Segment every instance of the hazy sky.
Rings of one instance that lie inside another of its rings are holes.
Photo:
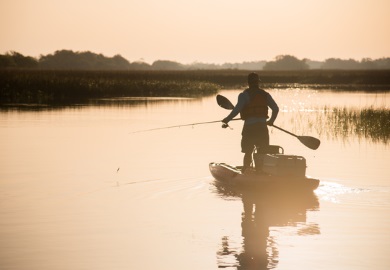
[[[183,63],[201,62],[214,63],[272,60],[277,55],[290,54],[300,58],[308,58],[314,60],[324,60],[331,57],[356,59],[390,57],[390,0],[190,0],[14,0],[0,0],[0,55],[10,50],[37,57],[41,54],[49,54],[57,50],[66,49],[77,51],[90,51],[108,56],[120,54],[131,62],[142,59],[149,63],[158,60],[171,60]]]

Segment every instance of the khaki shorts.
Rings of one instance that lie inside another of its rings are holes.
[[[257,123],[249,125],[244,125],[242,132],[241,149],[242,153],[251,153],[253,150],[255,146],[259,149],[259,153],[266,153],[267,149],[269,145],[269,135],[268,128],[266,124],[267,123]]]

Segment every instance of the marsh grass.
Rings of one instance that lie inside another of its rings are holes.
[[[340,140],[346,143],[356,139],[360,140],[363,139],[376,143],[381,143],[388,144],[390,141],[390,109],[386,107],[381,107],[377,108],[371,107],[366,107],[361,109],[355,108],[324,106],[314,107],[308,109],[304,109],[293,111],[287,111],[285,116],[278,116],[280,122],[284,118],[288,123],[281,122],[280,125],[292,126],[291,131],[296,134],[301,135],[306,135],[315,134],[321,139],[325,138],[329,140]]]
[[[369,138],[376,142],[377,141],[388,142],[390,137],[390,110],[384,108],[380,109],[369,108],[365,108],[361,110],[349,110],[346,108],[333,108],[333,110],[326,112],[329,123],[333,128],[333,136],[336,137],[340,136],[345,137],[353,134],[359,138]]]
[[[238,70],[218,70],[156,71],[61,71],[39,70],[0,70],[0,105],[10,103],[41,104],[69,104],[86,101],[93,98],[122,97],[137,97],[141,96],[150,97],[160,96],[165,97],[196,97],[215,94],[219,89],[236,89],[246,87],[248,71]],[[268,89],[276,88],[281,89],[299,88],[347,90],[382,91],[390,90],[390,70],[347,71],[304,70],[306,71],[259,71],[263,88]]]
[[[219,88],[218,84],[198,80],[178,79],[160,77],[140,76],[126,76],[127,74],[123,72],[75,72],[41,71],[4,71],[0,73],[0,104],[13,103],[27,103],[44,104],[65,103],[84,102],[92,98],[121,97],[138,97],[142,96],[149,97],[160,96],[171,97],[175,96],[182,97],[194,97],[215,94]]]
[[[376,143],[379,142],[386,144],[390,142],[390,110],[386,108],[368,108],[358,109],[342,107],[332,107],[327,106],[315,109],[313,108],[309,111],[298,111],[293,113],[290,119],[290,125],[293,126],[293,132],[297,134],[313,134],[313,131],[319,135],[320,139],[325,137],[330,140],[339,139],[346,142],[355,138],[360,139],[366,139]]]

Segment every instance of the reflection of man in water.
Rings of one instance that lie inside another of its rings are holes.
[[[269,134],[267,125],[272,126],[280,110],[270,94],[259,88],[260,79],[257,73],[250,73],[248,76],[248,82],[249,88],[239,94],[238,102],[230,114],[221,121],[224,123],[223,127],[227,127],[228,122],[232,120],[239,112],[241,115],[241,119],[245,121],[242,132],[241,148],[244,154],[243,167],[242,171],[250,167],[252,159],[252,152],[255,145],[259,150],[260,154],[266,153],[269,142]],[[268,114],[268,107],[272,109],[272,114],[269,120],[267,122]]]
[[[269,268],[269,260],[275,261],[277,259],[269,257],[277,256],[277,251],[276,253],[272,247],[273,252],[271,254],[267,251],[269,235],[269,226],[264,218],[262,206],[257,204],[255,207],[252,201],[247,199],[243,196],[244,211],[241,226],[242,224],[243,247],[243,252],[236,256],[239,263],[238,269],[257,269],[255,270],[270,269],[274,267]]]
[[[308,193],[304,192],[293,192],[289,189],[285,190],[275,190],[265,189],[261,190],[251,189],[231,189],[225,186],[216,185],[218,194],[225,198],[241,197],[243,205],[243,210],[241,226],[242,246],[238,247],[236,241],[229,241],[229,236],[223,236],[221,250],[217,252],[219,268],[235,267],[240,270],[254,269],[258,270],[273,269],[277,267],[279,260],[279,254],[275,236],[270,235],[270,229],[273,226],[284,226],[298,228],[296,235],[312,235],[321,234],[320,229],[318,224],[311,222],[307,224],[307,211],[314,211],[319,209],[319,202],[317,196],[312,192]],[[301,226],[294,226],[299,223]]]

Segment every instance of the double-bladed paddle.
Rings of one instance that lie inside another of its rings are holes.
[[[294,134],[279,127],[278,126],[272,125],[274,127],[286,133],[295,137],[303,144],[309,148],[315,150],[320,146],[320,140],[316,138],[309,136],[299,136]],[[230,101],[230,100],[225,97],[221,95],[217,95],[216,98],[218,105],[223,108],[229,110],[233,110],[234,106]]]

